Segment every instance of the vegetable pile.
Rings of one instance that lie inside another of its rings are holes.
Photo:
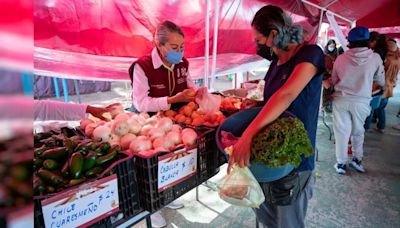
[[[28,205],[32,202],[32,174],[33,170],[32,165],[32,153],[33,147],[32,136],[33,138],[32,130],[26,132],[22,132],[15,136],[5,139],[4,138],[0,139],[0,183],[1,181],[0,190],[0,209],[11,207],[20,207]]]
[[[212,114],[204,112],[195,102],[191,102],[186,105],[181,107],[178,111],[170,110],[164,111],[163,115],[172,119],[179,123],[183,123],[188,125],[197,126],[203,126],[214,127],[220,124],[226,119],[222,112],[218,111]]]
[[[118,154],[120,150],[119,145],[111,145],[107,142],[98,142],[91,139],[85,139],[83,136],[77,135],[72,136],[65,132],[51,131],[36,134],[34,137],[35,146],[33,164],[34,172],[33,183],[35,195],[40,195],[48,193],[54,193],[66,188],[82,183],[87,179],[96,177],[109,167],[112,163],[118,159]]]
[[[296,168],[301,162],[301,155],[308,156],[312,154],[313,150],[312,146],[302,122],[296,118],[290,117],[284,117],[276,120],[261,131],[253,138],[251,152],[250,161],[256,163],[261,163],[271,167],[279,167],[288,163],[293,164]]]
[[[176,147],[184,145],[190,147],[196,143],[197,133],[192,129],[182,129],[179,125],[173,124],[173,121],[167,117],[153,116],[151,117],[146,113],[137,114],[133,113],[118,112],[112,114],[113,119],[107,122],[103,121],[99,121],[95,122],[90,119],[81,120],[80,128],[84,130],[86,135],[97,141],[107,142],[113,145],[119,145],[122,150],[129,150],[133,153],[140,153],[149,154],[158,151],[173,151]]]

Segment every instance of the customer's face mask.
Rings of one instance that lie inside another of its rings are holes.
[[[328,50],[329,52],[333,52],[335,48],[333,47],[328,47]]]
[[[274,55],[272,50],[273,49],[265,45],[259,44],[257,42],[256,46],[257,44],[256,50],[257,48],[257,55],[261,56],[261,57],[266,59],[270,61],[273,59],[273,55]]]

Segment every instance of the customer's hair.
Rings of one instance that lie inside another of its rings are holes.
[[[325,49],[325,53],[330,53],[328,49],[328,46],[332,44],[335,44],[334,52],[337,48],[336,45],[336,41],[334,39],[330,39],[325,46],[324,51]]]
[[[351,49],[352,48],[367,47],[368,47],[369,41],[370,40],[362,40],[358,41],[349,41],[349,45],[347,46]]]
[[[156,40],[162,45],[164,45],[168,40],[168,34],[171,32],[175,32],[183,36],[184,38],[184,34],[181,28],[174,23],[170,21],[166,20],[157,26],[154,36],[155,40]]]
[[[272,30],[276,30],[278,33],[273,43],[279,48],[283,50],[287,50],[288,45],[291,43],[299,43],[302,41],[303,31],[302,27],[298,25],[293,25],[292,20],[282,9],[276,6],[272,5],[266,5],[259,10],[255,15],[251,23],[252,27],[265,36],[268,36]]]
[[[369,40],[370,42],[377,41],[379,37],[380,34],[378,32],[374,31],[372,31],[371,33],[370,31],[370,36]]]

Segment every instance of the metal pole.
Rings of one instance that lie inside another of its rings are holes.
[[[209,87],[208,81],[209,73],[209,29],[210,7],[210,0],[206,0],[206,12],[205,31],[205,56],[204,75],[204,87],[205,85],[208,89]]]
[[[306,0],[302,0],[302,2],[309,5],[319,9],[322,10],[328,11],[334,15],[335,16],[342,19],[342,20],[346,21],[350,23],[354,22],[353,21],[344,17],[329,10],[328,10],[325,8],[313,3]]]
[[[211,79],[211,83],[210,87],[212,92],[214,91],[214,87],[216,74],[216,66],[217,54],[218,36],[218,31],[219,13],[219,0],[215,0],[215,7],[214,20],[214,24],[213,51],[212,62]]]
[[[60,100],[60,93],[59,89],[58,80],[56,77],[53,77],[53,81],[55,92],[56,99]]]
[[[321,29],[323,20],[324,10],[322,9],[321,8],[320,17],[317,33],[317,37],[318,41],[317,42],[321,41],[319,40],[320,34]]]

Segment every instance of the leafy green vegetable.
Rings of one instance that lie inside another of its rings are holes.
[[[254,138],[252,142],[252,145],[250,161],[253,163],[261,163],[273,168],[282,166],[288,163],[292,164],[297,168],[301,162],[301,155],[308,156],[312,154],[313,150],[312,146],[302,122],[296,118],[290,117],[284,117],[278,119],[259,132]]]

